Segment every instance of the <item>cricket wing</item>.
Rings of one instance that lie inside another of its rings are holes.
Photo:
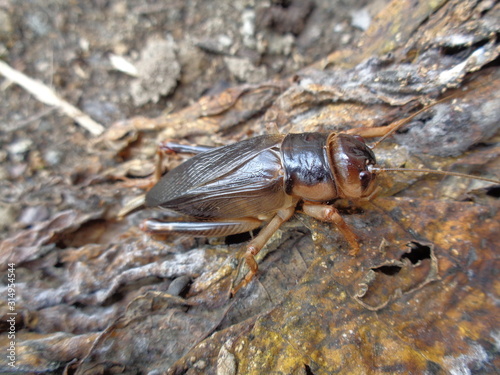
[[[286,199],[283,189],[283,171],[279,147],[284,136],[278,135],[257,137],[244,141],[205,152],[195,156],[165,175],[146,195],[146,206],[159,206],[203,220],[226,218],[253,217],[273,212],[282,207]]]

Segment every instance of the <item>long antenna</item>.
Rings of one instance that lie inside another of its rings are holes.
[[[485,181],[497,184],[500,184],[500,181],[483,177],[475,176],[454,172],[443,171],[437,170],[427,169],[393,168],[388,168],[370,167],[369,169],[370,171],[379,172],[393,171],[400,172],[407,172],[428,173],[446,175],[454,176],[464,178],[479,180]]]
[[[446,175],[459,177],[463,178],[480,180],[496,184],[500,184],[500,181],[488,178],[464,174],[460,173],[428,169],[395,168],[381,168],[372,166],[368,166],[370,171],[379,172],[404,172],[427,173]],[[428,105],[419,110],[408,117],[390,126],[390,129],[377,141],[368,147],[372,149],[390,136],[396,131],[424,112],[438,104],[449,101],[449,100],[457,97],[462,94],[463,94],[468,90],[464,90],[447,96]]]
[[[372,150],[379,144],[386,139],[403,126],[407,124],[416,117],[431,108],[438,104],[448,101],[454,98],[463,93],[464,92],[457,92],[459,93],[452,94],[446,97],[428,105],[409,116],[403,119],[391,126],[390,130],[385,134],[377,141],[369,146]]]

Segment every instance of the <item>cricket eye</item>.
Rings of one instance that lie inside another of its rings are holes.
[[[362,189],[364,191],[369,188],[372,181],[372,175],[370,172],[366,171],[362,171],[361,173],[360,171],[359,177]]]

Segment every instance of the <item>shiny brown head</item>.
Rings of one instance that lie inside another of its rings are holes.
[[[370,196],[376,188],[376,175],[371,168],[376,164],[376,159],[374,153],[366,144],[361,136],[332,133],[328,139],[327,145],[329,153],[330,161],[337,186],[339,197],[356,199]]]

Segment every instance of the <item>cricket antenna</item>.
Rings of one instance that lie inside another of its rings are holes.
[[[476,176],[469,175],[460,173],[436,170],[428,169],[421,169],[399,168],[381,168],[377,167],[369,166],[369,172],[409,172],[424,173],[428,173],[446,175],[478,180],[489,182],[496,184],[500,184],[500,180],[496,180],[488,178]]]
[[[388,127],[387,132],[377,141],[368,147],[373,149],[399,129],[424,112],[436,105],[453,99],[463,94],[465,92],[458,92],[451,95],[449,95],[424,107],[406,118],[396,122]],[[405,172],[428,173],[453,176],[484,181],[496,184],[500,184],[500,180],[496,180],[488,178],[464,174],[460,173],[428,169],[393,168],[384,168],[372,166],[368,166],[369,171],[378,172]]]
[[[379,145],[379,144],[386,139],[403,126],[407,124],[416,117],[438,104],[449,101],[451,99],[455,98],[464,92],[460,92],[448,96],[426,106],[409,116],[399,121],[397,121],[392,125],[389,126],[389,130],[377,141],[369,146],[372,150]]]

